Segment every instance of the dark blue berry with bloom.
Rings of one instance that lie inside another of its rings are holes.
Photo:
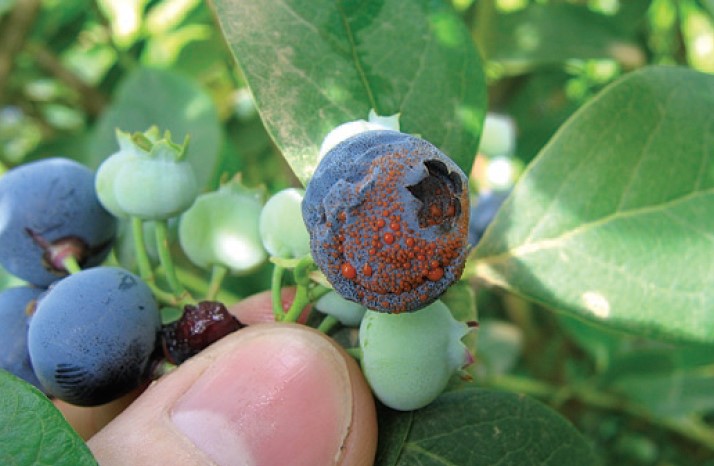
[[[469,228],[469,244],[474,247],[480,240],[502,205],[506,198],[508,197],[509,191],[487,191],[478,195],[476,201],[471,208],[471,216]]]
[[[469,200],[467,178],[456,164],[429,142],[398,131],[374,130],[352,136],[331,149],[321,161],[308,185],[302,205],[303,217],[311,236],[311,252],[316,263],[338,293],[373,310],[394,313],[417,310],[436,300],[452,283],[460,278],[468,251]]]

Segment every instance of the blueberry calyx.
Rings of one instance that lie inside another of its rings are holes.
[[[59,275],[66,275],[68,272],[64,264],[66,259],[70,257],[74,258],[78,264],[83,263],[90,253],[90,249],[86,242],[75,236],[69,236],[58,239],[52,242],[48,242],[38,233],[26,227],[26,232],[32,239],[43,251],[42,259],[44,267],[50,272]]]

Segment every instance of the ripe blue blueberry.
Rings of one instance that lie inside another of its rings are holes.
[[[36,375],[47,392],[72,404],[90,406],[106,403],[120,397],[148,380],[152,354],[155,350],[160,323],[158,308],[150,289],[141,279],[125,270],[112,267],[97,267],[79,272],[59,281],[40,299],[29,326],[28,345],[31,359]]]
[[[0,368],[8,371],[41,389],[43,389],[33,370],[27,346],[28,321],[34,302],[45,291],[38,288],[23,286],[5,289],[0,294]]]
[[[82,267],[89,267],[100,264],[110,252],[116,231],[116,219],[99,204],[94,188],[94,174],[87,167],[68,159],[50,158],[20,166],[9,171],[0,180],[0,263],[10,273],[37,286],[45,287],[67,274],[62,265],[63,256],[69,254],[74,255]]]
[[[389,130],[374,130],[357,134],[336,145],[322,159],[308,185],[302,205],[304,220],[311,237],[311,250],[314,260],[337,292],[347,299],[381,312],[404,312],[421,308],[436,300],[462,273],[468,250],[467,240],[469,211],[468,179],[456,164],[429,142],[407,134]]]

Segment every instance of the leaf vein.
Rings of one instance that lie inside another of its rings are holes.
[[[659,116],[658,120],[648,135],[643,146],[638,155],[638,160],[634,165],[628,181],[621,194],[618,205],[615,210],[616,212],[623,210],[632,188],[638,173],[644,161],[650,152],[649,150],[656,136],[659,132],[666,119],[666,114],[662,108],[658,105]],[[674,94],[675,93],[669,95],[668,102]]]
[[[342,2],[338,0],[336,2],[336,7],[338,11],[344,27],[350,47],[352,55],[353,63],[362,84],[367,94],[368,99],[372,109],[374,109],[376,113],[381,115],[380,109],[378,108],[375,97],[370,84],[368,80],[362,64],[357,50],[357,46],[351,26],[342,6]]]
[[[445,458],[434,453],[414,443],[410,443],[406,445],[406,449],[412,451],[413,453],[422,455],[441,464],[448,466],[460,466],[455,463],[453,463]]]
[[[489,256],[479,259],[481,263],[495,263],[509,260],[515,257],[521,257],[530,254],[540,252],[541,250],[554,248],[560,246],[563,242],[588,231],[619,219],[628,218],[663,211],[680,203],[686,202],[701,196],[705,196],[714,194],[714,187],[708,189],[686,194],[656,205],[645,206],[627,211],[617,211],[591,222],[581,224],[580,226],[564,232],[558,236],[544,239],[531,243],[526,240],[522,245],[510,248],[501,253]]]
[[[574,168],[563,178],[555,193],[551,198],[545,210],[543,215],[532,229],[523,243],[529,244],[542,225],[544,224],[549,212],[563,191],[569,184],[571,178],[577,174],[582,166],[592,158],[588,156],[581,156]],[[607,128],[603,133],[607,133],[615,126],[619,118],[613,117],[610,121]],[[596,144],[590,147],[592,153],[596,153],[597,149]]]

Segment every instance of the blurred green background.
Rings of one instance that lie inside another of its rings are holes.
[[[0,0],[0,171],[48,155],[70,157],[93,167],[117,149],[113,129],[144,130],[153,123],[172,131],[178,141],[191,132],[190,156],[206,191],[216,187],[221,180],[240,172],[247,186],[264,185],[268,192],[299,184],[264,129],[249,92],[218,29],[210,5],[198,0]],[[609,464],[654,465],[714,465],[714,355],[710,347],[671,344],[613,332],[544,310],[513,296],[476,287],[481,322],[475,375],[478,384],[530,394],[550,404],[574,423]],[[490,112],[508,116],[515,125],[515,144],[499,153],[482,151],[484,157],[506,156],[523,165],[532,160],[561,124],[601,89],[624,74],[650,64],[679,64],[707,73],[714,72],[714,0],[619,0],[543,1],[513,0],[452,0],[452,5],[469,29],[485,61]],[[230,277],[225,290],[238,298],[269,288],[269,265],[250,277]],[[200,288],[206,280],[187,264],[181,269],[185,279]],[[484,182],[477,163],[472,188],[477,191]]]

